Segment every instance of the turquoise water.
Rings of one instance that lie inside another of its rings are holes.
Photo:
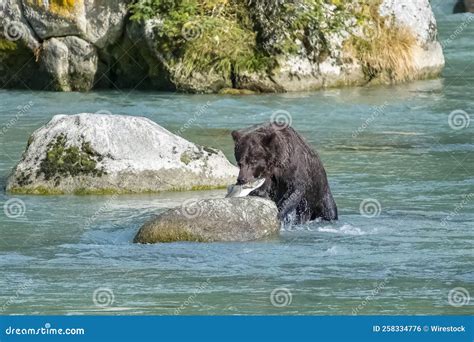
[[[474,120],[474,99],[472,95],[474,80],[474,21],[445,46],[447,63],[443,78],[388,87],[330,90],[308,93],[232,97],[209,95],[197,96],[163,93],[127,92],[57,93],[0,90],[0,127],[9,127],[1,138],[0,173],[2,188],[11,169],[20,158],[29,135],[55,114],[106,111],[119,114],[146,116],[174,132],[188,123],[183,136],[197,142],[221,148],[232,159],[231,130],[267,120],[275,110],[284,110],[291,114],[292,124],[318,150],[325,164],[341,218],[335,223],[316,222],[283,230],[280,238],[262,242],[238,243],[135,245],[130,242],[140,225],[154,214],[190,198],[223,197],[223,191],[191,192],[126,196],[11,196],[1,191],[0,204],[10,200],[10,217],[0,210],[0,310],[2,314],[383,314],[474,314],[474,294],[474,175],[474,123],[460,129],[452,129],[448,119],[450,112],[463,110]],[[440,40],[445,40],[467,19],[465,15],[445,15],[447,6],[437,6]]]

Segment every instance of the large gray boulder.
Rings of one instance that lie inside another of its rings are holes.
[[[99,59],[97,50],[95,46],[80,38],[72,36],[61,38],[51,38],[44,41],[40,59],[44,70],[48,73],[52,81],[49,87],[55,90],[68,91],[85,91],[89,90],[93,87],[97,72]]]
[[[363,85],[372,80],[364,74],[364,61],[347,53],[346,49],[347,43],[353,36],[368,38],[368,46],[373,45],[370,41],[373,37],[367,37],[369,23],[356,24],[348,18],[341,29],[322,33],[328,56],[324,59],[315,61],[307,52],[307,48],[301,48],[297,54],[290,54],[281,56],[279,62],[280,67],[274,71],[272,79],[276,84],[275,89],[286,91],[297,91],[312,90],[321,88],[348,85]],[[440,74],[445,64],[442,48],[437,39],[437,24],[430,5],[429,0],[382,0],[377,13],[385,19],[386,24],[407,29],[416,39],[416,43],[411,46],[411,53],[409,53],[410,79],[421,79],[435,77]],[[335,16],[334,8],[328,5],[325,9],[326,16],[330,18]],[[381,32],[375,32],[375,37],[380,36]],[[315,46],[314,51],[321,51]],[[385,72],[392,72],[389,70],[381,70]],[[386,46],[387,50],[392,47]]]
[[[23,12],[22,0],[2,0],[0,3],[0,15],[2,20],[0,22],[0,36],[6,40],[14,42],[21,42],[32,50],[38,49],[41,46],[38,38],[26,19]]]
[[[130,1],[102,0],[74,1],[76,0],[52,1],[36,1],[22,0],[24,11],[24,16],[41,40],[45,40],[53,37],[76,36],[80,37],[86,41],[100,48],[115,43],[123,31],[125,19]]]
[[[239,170],[229,162],[220,150],[196,145],[170,132],[147,118],[106,114],[78,114],[76,115],[57,115],[48,123],[34,132],[28,141],[28,145],[20,161],[7,181],[7,191],[17,193],[49,194],[74,193],[131,193],[220,188],[234,182]]]
[[[143,225],[134,238],[134,243],[151,243],[185,241],[207,242],[226,241],[247,241],[261,239],[278,234],[280,227],[280,223],[277,217],[278,210],[273,201],[256,197],[243,197],[241,198],[229,198],[185,201],[181,207],[168,210]]]
[[[85,91],[104,85],[105,81],[94,83],[96,79],[103,78],[101,72],[104,68],[99,68],[99,51],[103,58],[107,60],[108,54],[106,50],[111,46],[115,46],[123,33],[130,0],[96,0],[83,1],[69,0],[45,0],[0,0],[0,7],[0,85],[6,88],[21,87],[67,91]]]
[[[46,75],[41,73],[39,65],[35,62],[35,58],[41,46],[39,39],[29,25],[23,14],[23,10],[21,0],[0,0],[0,88],[12,88],[25,86],[25,84],[32,88],[43,88],[48,82]]]

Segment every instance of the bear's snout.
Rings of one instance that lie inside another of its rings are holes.
[[[242,185],[248,183],[249,183],[250,180],[246,177],[242,177],[240,175],[237,179],[237,185]]]
[[[255,178],[254,174],[254,170],[249,166],[251,165],[240,165],[240,170],[237,179],[237,183],[238,185],[242,185],[250,182],[254,180]]]

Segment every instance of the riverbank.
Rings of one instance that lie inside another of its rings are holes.
[[[428,0],[397,1],[385,0],[347,2],[331,0],[278,1],[277,6],[271,1],[225,1],[195,0],[183,2],[169,2],[137,0],[104,1],[98,6],[95,2],[63,1],[10,0],[2,10],[5,19],[0,26],[0,64],[4,66],[0,78],[0,87],[42,90],[71,91],[88,91],[94,89],[126,89],[159,90],[195,93],[231,93],[238,94],[307,91],[327,88],[373,84],[391,84],[438,77],[444,65],[444,56],[437,38],[437,25]]]

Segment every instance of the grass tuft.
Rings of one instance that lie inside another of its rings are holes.
[[[180,0],[176,1],[164,0],[139,0],[131,5],[132,20],[144,20],[152,18],[157,18],[161,20],[161,25],[156,28],[157,48],[166,58],[169,68],[173,69],[175,77],[189,77],[193,71],[204,73],[215,73],[223,75],[230,80],[235,73],[265,70],[271,65],[272,60],[258,49],[256,42],[256,34],[253,30],[249,12],[243,2],[239,0]]]
[[[344,47],[347,55],[354,57],[361,62],[366,77],[369,82],[390,83],[396,83],[411,80],[416,71],[413,59],[414,48],[416,47],[416,39],[412,32],[407,28],[398,26],[394,23],[393,19],[380,16],[379,11],[379,1],[377,2],[370,2],[358,8],[357,18],[364,32],[364,36],[353,35],[347,40]]]

